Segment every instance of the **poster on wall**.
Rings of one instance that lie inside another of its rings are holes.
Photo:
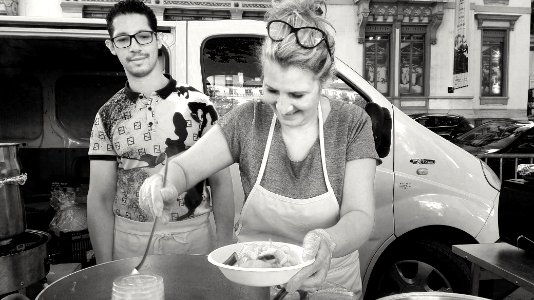
[[[468,43],[467,38],[468,34],[468,30],[467,26],[468,18],[469,0],[456,0],[455,23],[456,23],[454,45],[454,61],[453,74],[454,88],[457,89],[468,86]]]

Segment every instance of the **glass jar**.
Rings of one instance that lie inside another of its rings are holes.
[[[164,286],[162,277],[158,275],[137,274],[135,275],[128,275],[119,277],[114,280],[112,290],[112,300],[164,300]]]

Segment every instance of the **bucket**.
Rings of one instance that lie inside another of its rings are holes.
[[[20,164],[17,157],[17,153],[19,144],[15,143],[0,143],[0,241],[11,238],[24,232],[26,228],[26,224],[24,206],[20,193],[19,184],[24,184],[25,178],[21,180]]]

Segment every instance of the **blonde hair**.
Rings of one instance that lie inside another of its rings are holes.
[[[262,65],[267,61],[275,62],[279,64],[283,67],[288,67],[293,66],[308,70],[315,74],[322,84],[333,77],[335,70],[335,66],[327,48],[329,45],[332,55],[334,54],[335,42],[330,30],[334,30],[332,26],[322,15],[321,6],[325,6],[324,0],[283,0],[279,2],[273,2],[273,8],[266,15],[266,21],[279,20],[286,22],[295,28],[304,27],[315,27],[321,30],[326,34],[325,38],[328,43],[322,42],[317,47],[310,49],[304,48],[297,43],[295,34],[291,34],[281,41],[277,42],[273,41],[267,36],[262,44],[260,58]]]

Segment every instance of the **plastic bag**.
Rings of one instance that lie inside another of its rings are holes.
[[[87,229],[87,210],[85,204],[80,204],[76,202],[76,195],[73,188],[68,188],[64,189],[55,189],[51,191],[50,205],[56,210],[56,212],[48,228],[53,231],[58,237],[60,232],[68,232],[79,231]]]

